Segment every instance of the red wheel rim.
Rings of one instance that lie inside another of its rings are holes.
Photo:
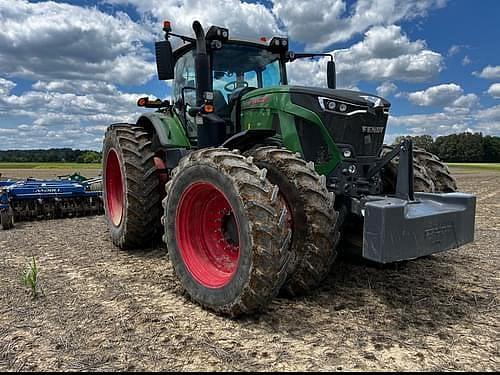
[[[108,216],[114,226],[119,226],[122,220],[124,208],[124,194],[122,174],[119,158],[117,152],[113,149],[111,149],[108,154],[106,162],[105,172],[106,188],[106,194],[107,210]]]
[[[185,265],[197,282],[208,288],[221,288],[230,283],[238,268],[240,249],[239,224],[231,205],[225,194],[212,184],[207,182],[198,182],[189,186],[182,194],[176,214],[176,237],[178,246]]]

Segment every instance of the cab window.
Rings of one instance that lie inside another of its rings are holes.
[[[174,72],[173,91],[173,95],[174,103],[178,103],[182,101],[182,89],[188,87],[196,88],[195,66],[194,57],[194,51],[189,51],[177,60]],[[184,89],[184,97],[185,103],[194,106],[196,101],[196,93],[194,89]]]

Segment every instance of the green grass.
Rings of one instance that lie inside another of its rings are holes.
[[[31,293],[32,299],[36,299],[38,296],[38,292],[40,288],[39,279],[39,268],[37,264],[34,256],[32,256],[32,260],[25,270],[22,276],[22,281],[25,286],[29,289]]]
[[[448,163],[446,164],[452,168],[455,168],[473,170],[485,170],[500,171],[500,163]]]
[[[1,162],[0,165],[0,169],[100,169],[102,168],[101,164],[97,163],[37,163],[33,163],[29,162],[25,163],[5,163]]]

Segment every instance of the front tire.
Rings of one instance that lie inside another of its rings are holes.
[[[257,312],[267,306],[276,295],[285,281],[290,257],[289,244],[291,233],[286,227],[287,208],[278,198],[279,189],[267,180],[265,171],[255,166],[249,158],[223,148],[213,148],[193,152],[184,158],[173,172],[171,181],[167,182],[167,194],[163,202],[165,213],[163,220],[165,231],[164,237],[175,273],[191,298],[203,306],[225,315],[235,316]]]
[[[158,173],[154,161],[155,154],[152,149],[151,135],[142,128],[127,124],[116,124],[109,127],[105,136],[103,148],[103,197],[106,216],[113,243],[121,249],[132,249],[149,247],[159,240],[161,230],[161,190]]]
[[[295,263],[291,266],[290,274],[282,290],[290,296],[303,295],[317,288],[327,275],[336,257],[336,247],[340,237],[340,233],[336,225],[338,215],[334,209],[334,194],[327,191],[325,179],[316,172],[313,165],[288,150],[269,146],[250,150],[248,154],[252,156],[258,167],[268,169],[268,177],[271,182],[279,186],[280,191],[292,212],[293,234],[292,238],[291,249],[295,256]]]

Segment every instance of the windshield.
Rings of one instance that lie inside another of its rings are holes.
[[[259,88],[282,85],[283,82],[280,69],[280,55],[259,47],[245,45],[227,44],[221,49],[213,53],[212,61],[213,81],[213,88],[215,96],[222,96],[227,103],[232,92],[238,88],[251,87]]]

